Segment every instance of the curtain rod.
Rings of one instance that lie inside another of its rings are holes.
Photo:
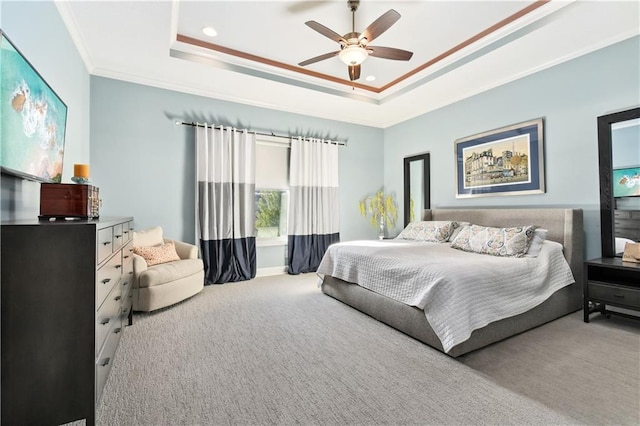
[[[254,131],[247,130],[248,132],[253,133],[257,135],[274,137],[278,138],[291,139],[297,136],[292,136],[278,135],[273,133],[265,133]],[[197,123],[192,122],[188,122],[176,120],[176,125],[183,125],[195,127],[205,127],[205,125]],[[324,142],[334,144],[341,146],[346,146],[348,142],[337,140],[328,140]],[[212,127],[219,127],[221,126],[212,125]],[[223,130],[226,130],[223,126]]]

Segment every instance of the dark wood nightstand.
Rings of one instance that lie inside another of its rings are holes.
[[[617,315],[639,320],[640,318],[635,316],[605,309],[607,305],[640,311],[640,264],[628,262],[623,262],[621,258],[597,258],[585,262],[584,312],[584,322],[589,322],[589,314],[596,312],[607,315]]]

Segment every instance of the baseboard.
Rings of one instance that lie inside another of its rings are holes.
[[[256,270],[256,277],[269,276],[285,274],[287,273],[287,267],[285,266],[279,266],[277,267],[261,268]]]

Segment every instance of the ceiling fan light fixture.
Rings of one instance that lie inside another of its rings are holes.
[[[364,62],[367,58],[369,54],[366,49],[360,46],[356,45],[351,45],[342,49],[339,54],[341,61],[350,66],[355,65],[359,65]]]

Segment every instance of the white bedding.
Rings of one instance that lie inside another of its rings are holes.
[[[469,338],[473,330],[483,327],[492,322],[528,311],[544,301],[559,289],[574,282],[573,275],[563,255],[561,244],[546,240],[537,258],[510,258],[465,252],[451,248],[449,244],[430,243],[395,240],[380,241],[357,241],[338,243],[329,247],[317,271],[358,285],[406,304],[423,309],[429,323],[440,340],[445,352]]]

